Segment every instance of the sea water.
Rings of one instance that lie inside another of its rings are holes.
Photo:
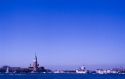
[[[125,74],[0,74],[0,79],[125,79]]]

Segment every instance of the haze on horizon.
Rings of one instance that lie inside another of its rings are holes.
[[[36,51],[38,59],[38,63],[46,68],[51,69],[76,69],[82,65],[85,65],[86,69],[109,68],[120,67],[121,65],[124,69],[125,67],[125,11],[125,0],[34,0],[0,0],[0,66],[7,65],[14,66],[27,67],[33,63],[33,59]]]

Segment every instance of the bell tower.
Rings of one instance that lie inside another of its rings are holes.
[[[35,71],[38,67],[37,62],[37,57],[35,52],[35,59],[34,57],[33,67]]]

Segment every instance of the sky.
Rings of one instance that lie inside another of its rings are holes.
[[[105,69],[122,67],[125,68],[125,4],[124,6],[125,0],[0,0],[0,67],[7,65],[17,67],[27,67],[33,63],[34,56],[36,51],[36,53],[40,66],[44,66],[45,68],[54,70],[57,69],[76,69],[84,64],[87,70],[101,68]]]

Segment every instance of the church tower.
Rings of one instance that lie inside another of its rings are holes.
[[[34,63],[33,61],[33,67],[35,71],[38,67],[37,61],[37,57],[35,53]]]

